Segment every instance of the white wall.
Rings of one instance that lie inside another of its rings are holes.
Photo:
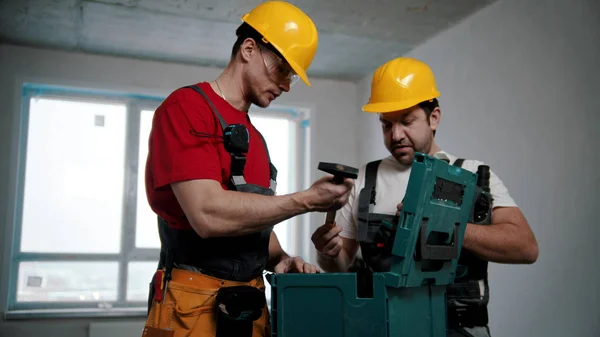
[[[215,78],[220,73],[220,69],[215,69],[73,53],[0,45],[0,139],[0,238],[3,271],[9,262],[10,242],[13,233],[12,228],[16,174],[16,159],[21,95],[20,84],[23,80],[31,80],[51,84],[61,84],[113,90],[122,90],[141,94],[166,96],[173,90],[181,86]],[[358,161],[355,143],[349,140],[352,135],[344,135],[339,131],[354,129],[356,104],[352,98],[356,92],[356,84],[348,82],[312,79],[313,86],[309,88],[300,82],[290,92],[277,99],[278,104],[311,108],[312,166],[312,179],[322,175],[316,168],[319,161],[333,161],[356,165]],[[0,318],[0,336],[20,337],[33,335],[87,337],[89,320],[45,321],[36,322],[14,321],[4,321]],[[0,274],[0,311],[4,310],[6,302],[7,274]],[[325,214],[313,214],[312,218],[313,228],[324,221]],[[304,256],[314,263],[314,256],[305,251]],[[306,229],[306,239],[310,237],[312,229]]]
[[[600,114],[598,110],[600,43],[600,4],[594,0],[501,0],[412,51],[410,55],[428,63],[436,75],[441,94],[442,123],[437,135],[439,145],[454,154],[484,160],[500,175],[529,220],[539,242],[540,254],[536,264],[523,266],[492,264],[491,269],[491,330],[494,337],[542,336],[547,337],[582,336],[600,336],[600,271],[597,251],[600,229],[596,208],[600,202],[600,181],[598,149],[600,145]],[[364,162],[387,155],[376,116],[360,112],[357,129],[361,137],[359,147],[359,161]],[[369,76],[358,83],[358,97],[368,98]]]

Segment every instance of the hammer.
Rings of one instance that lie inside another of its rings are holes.
[[[357,179],[358,175],[358,169],[348,166],[340,164],[334,163],[320,162],[318,168],[320,170],[328,173],[334,175],[333,182],[335,184],[342,184],[345,178]],[[326,223],[334,223],[336,211],[328,211],[326,218]]]

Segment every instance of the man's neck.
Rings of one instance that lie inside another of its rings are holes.
[[[241,75],[242,73],[241,69],[232,61],[215,81],[211,82],[211,86],[216,93],[218,94],[231,105],[239,111],[248,112],[250,105],[243,88],[244,88]]]
[[[441,150],[437,145],[434,139],[433,141],[430,150],[428,154],[428,155],[432,156],[436,153],[441,151]]]

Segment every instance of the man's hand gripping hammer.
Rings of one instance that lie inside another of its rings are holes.
[[[334,175],[333,182],[335,184],[342,184],[345,178],[357,179],[358,175],[358,169],[348,166],[340,164],[334,163],[320,162],[318,168],[320,170],[330,174]],[[335,220],[336,211],[328,211],[326,218],[326,223],[333,224]]]

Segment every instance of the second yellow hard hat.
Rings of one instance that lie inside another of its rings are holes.
[[[413,58],[401,57],[389,61],[378,68],[372,76],[371,89],[370,101],[361,109],[365,112],[376,113],[384,113],[402,110],[412,107],[422,102],[434,99],[440,96],[433,73],[427,64]]]
[[[316,27],[312,20],[301,10],[295,6],[287,2],[281,1],[267,1],[259,5],[246,14],[242,16],[242,21],[244,21],[262,35],[264,41],[273,45],[281,54],[300,78],[310,87],[310,82],[307,77],[306,72],[312,62],[316,52],[318,44],[318,35]]]

